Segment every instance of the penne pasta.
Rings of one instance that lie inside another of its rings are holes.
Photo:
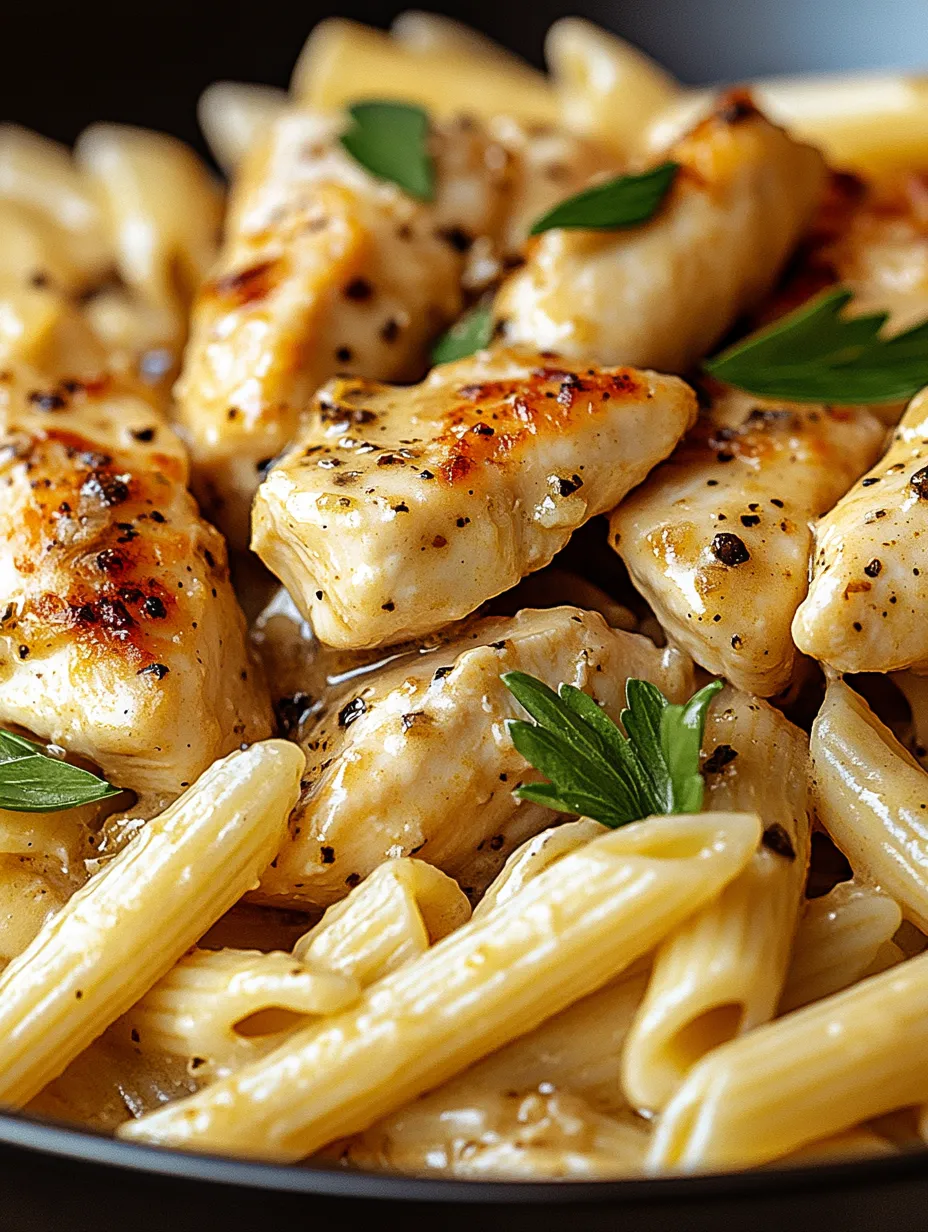
[[[648,1161],[649,1171],[669,1169],[687,1171],[749,1166],[770,1162],[815,1141],[849,1129],[870,1118],[928,1099],[928,1078],[922,1056],[928,1037],[928,956],[921,956],[760,1028],[715,1050],[694,1068],[660,1118]]]
[[[786,976],[809,860],[808,744],[805,735],[765,702],[729,688],[716,699],[708,718],[703,742],[709,808],[756,811],[764,826],[764,841],[742,874],[663,942],[657,951],[651,981],[628,1038],[623,1065],[623,1083],[632,1105],[651,1110],[663,1108],[690,1070],[708,1051],[774,1017]]]
[[[213,155],[227,175],[233,175],[248,152],[258,143],[287,105],[287,96],[284,91],[268,86],[225,81],[220,81],[209,85],[200,97],[197,108],[198,121]]]
[[[742,870],[761,835],[756,816],[705,814],[699,816],[656,818],[609,833],[554,864],[508,902],[458,930],[418,959],[372,986],[352,1009],[300,1034],[260,1062],[120,1131],[126,1138],[282,1160],[300,1159],[335,1139],[363,1129],[416,1096],[446,1080],[488,1051],[502,1046],[614,978]]]
[[[898,902],[904,916],[924,931],[928,924],[928,775],[872,712],[866,702],[845,683],[834,679],[828,686],[825,700],[812,728],[811,747],[815,804],[819,819],[860,878],[877,885]]]
[[[796,937],[795,947],[779,1009],[781,1014],[826,997],[851,985],[872,971],[874,964],[894,965],[888,960],[901,961],[905,956],[891,941],[901,923],[902,915],[898,904],[881,890],[852,881],[840,883],[826,895],[812,900],[806,904]]]
[[[521,891],[528,883],[560,859],[606,833],[607,827],[587,818],[582,818],[543,831],[516,849],[507,860],[505,866],[489,886],[474,911],[474,918],[480,918]]]
[[[251,887],[281,843],[289,810],[296,800],[304,758],[295,745],[267,740],[215,763],[174,805],[152,822],[47,924],[23,953],[0,975],[0,1104],[22,1107],[160,978],[212,923]]]
[[[355,979],[364,987],[406,964],[470,919],[470,903],[455,881],[427,863],[407,858],[397,858],[380,865],[346,897],[328,908],[320,922],[296,943],[293,953],[299,961]]]

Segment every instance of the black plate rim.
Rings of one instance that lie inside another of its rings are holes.
[[[610,1181],[568,1182],[471,1181],[389,1175],[251,1161],[119,1141],[106,1134],[15,1113],[0,1113],[0,1144],[38,1155],[175,1179],[274,1192],[311,1194],[348,1199],[401,1201],[419,1203],[610,1205],[664,1204],[839,1189],[845,1191],[928,1178],[928,1149],[876,1158],[741,1172]]]

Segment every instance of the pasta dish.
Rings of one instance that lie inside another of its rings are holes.
[[[548,31],[545,75],[457,22],[409,11],[386,33],[333,18],[313,30],[288,91],[221,81],[205,92],[199,116],[223,180],[173,137],[106,123],[90,127],[70,150],[9,124],[0,131],[0,1108],[159,1146],[326,1167],[467,1178],[578,1179],[737,1169],[916,1150],[928,1131],[928,717],[928,225],[928,82],[900,76],[782,79],[691,91],[623,40],[572,17]]]

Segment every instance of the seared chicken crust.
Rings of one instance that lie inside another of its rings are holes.
[[[450,873],[473,895],[483,889],[516,845],[551,823],[551,810],[516,800],[511,793],[520,781],[536,777],[512,745],[505,720],[525,715],[500,680],[501,673],[521,669],[554,686],[566,681],[591,694],[615,720],[624,705],[625,679],[633,675],[655,682],[672,701],[683,701],[692,687],[689,659],[674,648],[659,649],[644,636],[610,628],[600,615],[568,606],[544,610],[524,610],[512,618],[477,620],[452,640],[368,674],[330,699],[300,743],[308,758],[301,799],[290,818],[290,838],[262,880],[260,896],[286,904],[324,906],[339,899],[386,858],[413,855]]]
[[[666,153],[682,167],[670,194],[652,221],[629,230],[606,231],[555,229],[542,234],[530,250],[526,265],[511,276],[498,295],[495,310],[504,338],[512,344],[555,350],[568,357],[683,372],[712,348],[741,314],[756,306],[770,289],[818,204],[826,176],[820,152],[797,142],[764,118],[743,94],[734,93],[723,99],[717,111]]]
[[[362,648],[418,636],[464,616],[548,562],[583,522],[614,507],[672,448],[696,417],[695,394],[679,379],[631,369],[597,369],[540,356],[491,351],[436,368],[424,383],[410,388],[394,388],[360,380],[337,380],[320,391],[293,446],[262,482],[255,505],[253,548],[285,585],[321,640],[335,646]]]
[[[429,345],[464,307],[462,283],[474,291],[495,277],[524,224],[526,210],[542,209],[584,181],[604,160],[597,148],[575,137],[528,133],[516,122],[500,123],[501,141],[472,119],[434,125],[431,140],[436,173],[436,200],[426,204],[370,174],[339,145],[346,118],[291,110],[274,124],[267,140],[248,160],[235,190],[219,265],[196,301],[183,375],[178,387],[180,421],[190,441],[196,487],[205,509],[238,546],[247,544],[249,504],[266,466],[290,441],[308,396],[336,372],[402,382],[419,379],[427,369]]]
[[[9,369],[0,377],[0,517],[5,530],[0,555],[3,603],[0,613],[0,723],[15,723],[97,763],[112,782],[139,792],[179,793],[215,760],[241,744],[271,735],[270,709],[263,677],[246,648],[244,621],[229,580],[223,537],[200,518],[186,487],[188,467],[183,445],[148,402],[105,377],[94,382],[41,378],[27,368]]]
[[[928,561],[924,552],[928,542],[928,390],[914,397],[893,435],[889,449],[879,462],[815,526],[815,547],[809,593],[796,615],[792,631],[798,648],[842,672],[889,672],[911,667],[922,670],[928,667]]]
[[[812,538],[809,522],[831,507],[879,453],[885,430],[868,411],[773,402],[730,391],[718,395],[712,408],[667,461],[611,515],[610,540],[666,631],[706,669],[723,676],[739,689],[762,696],[773,696],[789,686],[796,654],[789,627],[806,590]]]

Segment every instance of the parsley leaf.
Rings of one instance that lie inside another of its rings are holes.
[[[708,372],[723,382],[755,394],[804,401],[862,405],[906,400],[928,383],[928,320],[892,338],[880,335],[889,314],[882,312],[850,317],[840,315],[854,297],[847,288],[837,287],[823,293],[773,324],[724,351],[703,365]]]
[[[647,221],[655,214],[671,187],[679,170],[679,164],[668,161],[642,174],[621,176],[587,189],[563,201],[535,221],[529,233],[533,237],[554,228],[571,228],[613,230],[631,227]]]
[[[90,772],[48,755],[43,746],[0,728],[0,809],[27,812],[45,812],[58,811],[101,800],[119,794],[120,790]]]
[[[428,117],[425,110],[415,105],[385,101],[365,101],[353,104],[348,109],[353,125],[341,138],[341,144],[356,161],[375,176],[394,183],[415,198],[427,202],[433,200],[435,191],[434,165],[427,148],[428,130]]]
[[[455,322],[434,344],[431,356],[433,364],[440,364],[467,357],[488,346],[492,340],[494,331],[492,308],[490,303],[477,305]]]
[[[550,781],[521,785],[514,793],[521,799],[592,818],[614,829],[653,814],[698,812],[702,806],[704,784],[699,768],[699,755],[708,707],[714,695],[723,687],[721,681],[712,681],[683,705],[670,704],[657,687],[647,681],[631,678],[626,683],[627,708],[620,717],[627,736],[601,709],[592,698],[572,686],[562,684],[557,693],[537,679],[519,671],[502,675],[503,682],[534,721],[510,720],[507,725],[515,748]]]

